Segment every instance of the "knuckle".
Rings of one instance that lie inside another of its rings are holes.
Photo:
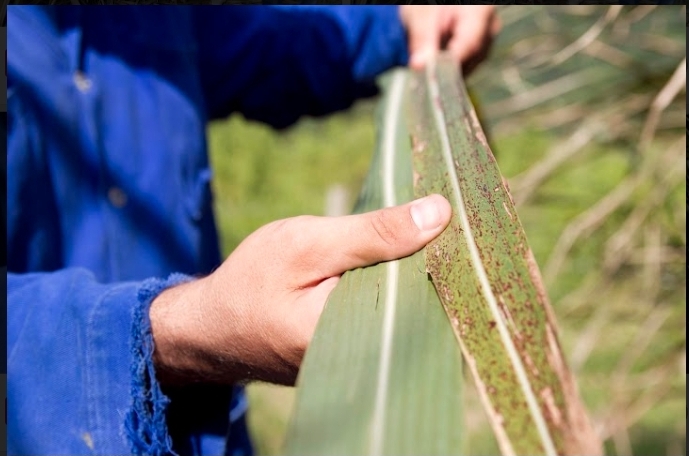
[[[267,225],[269,231],[271,235],[276,237],[281,243],[290,242],[297,240],[304,237],[305,227],[308,223],[309,216],[298,216],[294,217],[275,221]]]
[[[480,53],[482,49],[483,45],[483,41],[481,37],[476,37],[473,39],[467,41],[465,45],[466,53],[468,57],[472,57]]]
[[[396,224],[394,219],[392,216],[390,211],[384,210],[378,212],[372,217],[371,222],[372,228],[378,236],[381,241],[388,246],[392,247],[400,242],[401,236],[395,228]]]
[[[317,217],[307,215],[294,217],[280,221],[275,228],[279,233],[274,241],[276,250],[281,252],[281,256],[285,259],[293,266],[300,265],[304,260],[304,255],[312,250],[314,241],[311,227]]]

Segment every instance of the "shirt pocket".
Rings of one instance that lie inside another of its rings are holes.
[[[211,168],[207,167],[194,172],[194,176],[189,184],[184,200],[186,209],[188,214],[194,221],[198,222],[202,221],[205,217],[209,216],[212,210],[213,196],[211,186],[212,173]]]
[[[122,70],[130,86],[127,90],[117,89],[132,100],[135,106],[130,112],[136,111],[140,120],[135,127],[140,133],[141,143],[132,145],[132,150],[138,150],[141,155],[121,164],[131,176],[155,176],[168,190],[168,194],[160,196],[167,206],[173,198],[183,205],[186,215],[194,221],[200,221],[209,215],[213,203],[210,184],[211,172],[208,161],[205,136],[206,120],[197,63],[197,49],[189,12],[183,7],[137,7],[135,11],[126,12],[127,8],[117,8],[118,17],[102,21],[107,31],[103,44],[124,63]],[[109,84],[117,83],[110,79]]]

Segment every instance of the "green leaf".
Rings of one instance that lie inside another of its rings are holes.
[[[286,453],[293,455],[449,455],[462,453],[461,355],[449,323],[427,274],[423,251],[409,257],[345,273],[328,300],[300,370],[295,408],[286,439]],[[361,212],[404,203],[413,199],[410,142],[402,107],[406,96],[407,71],[398,70],[389,75],[388,87],[380,108],[378,148],[355,210]]]
[[[567,366],[559,345],[556,323],[535,262],[506,184],[493,157],[455,64],[444,56],[423,72],[415,73],[412,78],[407,108],[412,136],[415,189],[418,197],[433,193],[443,194],[453,205],[453,216],[449,227],[426,247],[426,261],[428,269],[461,347],[503,454],[602,454],[601,443],[592,428],[578,394],[575,382]]]

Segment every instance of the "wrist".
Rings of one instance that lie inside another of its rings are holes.
[[[149,312],[154,346],[153,358],[157,377],[161,384],[182,384],[203,380],[207,375],[208,370],[203,364],[205,345],[202,337],[204,332],[195,326],[203,326],[196,309],[202,308],[202,289],[204,285],[203,278],[193,281],[177,285],[163,291],[152,301]]]

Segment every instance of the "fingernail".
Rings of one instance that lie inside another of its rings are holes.
[[[419,69],[424,67],[427,62],[431,57],[432,51],[427,49],[423,49],[415,52],[412,56],[410,62],[410,67]]]
[[[435,199],[430,197],[424,197],[413,203],[410,209],[411,216],[414,222],[421,231],[429,231],[438,228],[441,224],[442,219],[439,207]]]
[[[422,67],[424,63],[424,55],[420,53],[416,53],[411,57],[410,62],[410,66],[415,69],[418,69]]]

